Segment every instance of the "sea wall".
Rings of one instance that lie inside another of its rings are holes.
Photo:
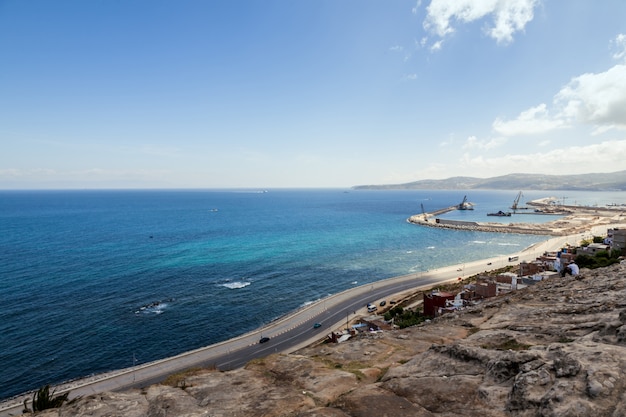
[[[414,215],[407,219],[408,222],[422,226],[451,229],[456,230],[502,233],[531,234],[540,235],[562,236],[567,234],[565,230],[557,230],[539,225],[537,228],[530,224],[511,224],[489,223],[484,223],[461,221],[438,219],[425,221],[421,215]]]
[[[466,221],[450,220],[442,219],[436,218],[435,222],[440,225],[451,225],[455,226],[472,227],[476,227],[480,225],[476,222],[470,222]]]

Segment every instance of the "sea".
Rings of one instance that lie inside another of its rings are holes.
[[[458,204],[466,197],[475,210],[455,211],[440,217],[472,221],[545,222],[556,217],[516,213],[512,218],[485,217],[488,212],[507,211],[520,191],[411,191],[336,189],[224,189],[216,190],[110,190],[0,191],[0,400],[41,387],[156,360],[215,343],[246,333],[318,300],[350,288],[393,277],[498,255],[511,254],[549,237],[545,236],[456,231],[419,226],[406,222],[409,216]],[[625,192],[524,191],[519,205],[536,198],[553,197],[566,204],[602,205],[626,203]]]

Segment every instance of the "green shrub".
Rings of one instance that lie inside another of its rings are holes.
[[[619,262],[620,251],[612,250],[610,251],[598,251],[594,256],[583,254],[578,255],[576,258],[576,264],[581,268],[586,268],[593,269],[601,267],[605,267],[613,264]]]
[[[393,319],[394,324],[401,328],[404,328],[419,324],[425,321],[426,317],[420,312],[414,312],[410,310],[404,310],[402,307],[398,306],[390,310],[385,314],[385,320],[389,321]]]
[[[54,395],[55,391],[50,392],[50,386],[46,385],[38,390],[34,395],[32,402],[33,412],[60,407],[68,398],[69,392],[55,397]]]

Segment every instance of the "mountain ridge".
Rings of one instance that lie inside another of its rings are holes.
[[[359,190],[387,190],[412,189],[416,190],[445,189],[461,190],[470,189],[482,189],[505,190],[517,189],[538,190],[622,191],[626,191],[626,170],[609,173],[597,173],[566,175],[530,174],[516,173],[493,177],[483,178],[464,176],[458,176],[445,179],[428,179],[399,184],[375,185],[361,185],[353,186],[352,189]]]

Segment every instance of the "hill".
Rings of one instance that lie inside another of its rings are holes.
[[[519,173],[487,178],[465,177],[454,177],[438,180],[422,180],[401,184],[375,185],[364,185],[354,186],[353,189],[370,189],[374,190],[395,189],[413,189],[417,190],[444,189],[452,190],[477,189],[510,190],[524,189],[529,190],[571,190],[594,191],[626,191],[626,170],[610,173],[596,173],[573,175],[559,175],[525,174]]]

